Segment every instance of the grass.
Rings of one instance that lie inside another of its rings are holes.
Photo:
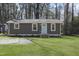
[[[79,36],[64,36],[62,37],[55,38],[55,37],[46,38],[32,37],[23,37],[27,39],[31,39],[33,43],[29,44],[0,44],[0,56],[79,56]],[[2,38],[24,38],[22,37],[14,37],[0,36],[0,40]]]

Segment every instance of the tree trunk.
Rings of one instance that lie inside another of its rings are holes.
[[[31,10],[31,4],[32,3],[28,4],[28,18],[31,19],[31,13],[32,15]]]
[[[38,5],[36,7],[35,18],[38,19],[39,19],[39,3],[35,4]]]
[[[49,7],[49,4],[46,4],[46,19],[48,19],[49,13],[49,9],[48,11]]]
[[[68,25],[68,19],[69,19],[68,15],[69,3],[66,3],[64,7],[64,34],[67,35],[69,34]]]
[[[57,15],[58,11],[57,8],[58,10],[57,5],[57,3],[55,3],[55,7],[56,5],[55,10],[55,17],[57,20],[58,17],[58,13]]]
[[[71,27],[71,34],[73,34],[73,26],[74,14],[74,3],[72,3],[72,16]]]

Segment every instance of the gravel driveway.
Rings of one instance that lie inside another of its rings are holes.
[[[24,38],[7,38],[3,39],[4,38],[0,39],[0,44],[28,44],[33,42],[30,40],[28,40]]]

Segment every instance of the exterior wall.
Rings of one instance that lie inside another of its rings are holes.
[[[32,31],[32,23],[20,23],[19,26],[20,24],[20,29],[14,29],[14,24],[13,23],[9,23],[10,25],[9,24],[10,28],[8,28],[9,32],[9,34],[41,34],[41,23],[38,23],[38,31]],[[60,23],[56,23],[56,31],[51,31],[51,23],[47,23],[47,33],[49,34],[53,34],[57,35],[55,34],[60,34]],[[53,35],[52,35],[52,36],[53,36]]]
[[[10,25],[10,34],[40,34],[41,32],[41,24],[39,22],[38,27],[38,31],[32,31],[32,23],[20,23],[19,26],[20,24],[20,29],[14,29],[14,24],[12,22]]]

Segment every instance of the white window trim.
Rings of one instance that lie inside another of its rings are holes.
[[[20,29],[20,27],[19,23],[14,23],[14,29]],[[18,28],[16,28],[16,24],[18,24]]]
[[[32,31],[38,31],[38,24],[36,23],[32,23]],[[36,30],[33,29],[33,24],[36,24]]]
[[[57,31],[56,30],[56,25],[57,24],[53,23],[51,23],[51,31]],[[54,25],[54,30],[52,28],[52,24]]]
[[[8,34],[10,34],[10,23],[8,23]]]
[[[62,34],[61,31],[61,22],[60,25],[60,34]]]

